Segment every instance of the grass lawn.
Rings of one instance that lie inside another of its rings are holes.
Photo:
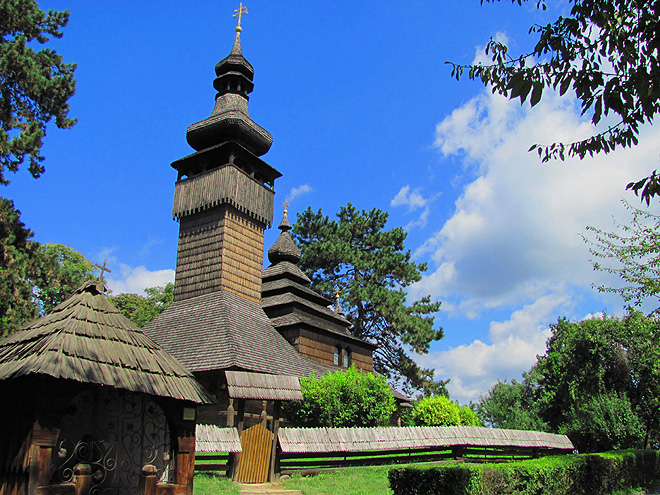
[[[234,484],[231,480],[223,476],[216,476],[212,473],[202,472],[204,473],[195,473],[194,478],[193,491],[193,495],[238,495],[239,491],[238,486]]]
[[[305,495],[391,495],[387,474],[392,465],[381,466],[344,468],[336,471],[326,472],[311,476],[305,476],[295,475],[282,481],[282,489],[299,490]],[[238,487],[225,477],[217,477],[210,473],[195,473],[193,495],[235,495],[239,493]]]
[[[391,495],[392,491],[389,487],[387,473],[392,466],[374,466],[372,467],[363,467],[347,468],[331,472],[325,472],[312,476],[293,475],[291,478],[284,480],[283,489],[296,489],[301,491],[303,495]]]

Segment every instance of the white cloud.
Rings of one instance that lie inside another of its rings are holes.
[[[293,201],[297,198],[301,196],[309,193],[313,191],[313,188],[307,184],[303,184],[303,185],[292,187],[287,197],[288,201]]]
[[[390,202],[391,207],[404,206],[408,206],[410,212],[426,206],[429,201],[421,195],[419,187],[411,191],[410,184],[402,187],[394,198]]]
[[[526,152],[531,144],[573,140],[591,134],[593,129],[582,121],[573,101],[548,93],[537,107],[530,109],[486,91],[455,111],[437,126],[436,145],[443,155],[462,155],[465,161],[475,165],[476,175],[464,188],[456,202],[454,214],[414,253],[418,257],[431,253],[436,267],[411,289],[413,299],[428,293],[439,298],[458,298],[469,301],[472,306],[492,307],[532,300],[547,291],[549,287],[566,282],[588,288],[596,277],[589,262],[588,248],[580,237],[588,224],[607,229],[613,216],[626,215],[619,201],[623,197],[636,201],[624,188],[630,180],[648,175],[657,165],[657,157],[660,150],[660,132],[652,127],[644,129],[638,147],[589,159],[541,164],[536,154]]]
[[[408,231],[415,227],[423,228],[427,225],[430,212],[430,204],[434,199],[425,198],[421,193],[421,188],[417,188],[411,191],[411,185],[404,185],[390,202],[391,207],[408,206],[408,213],[421,209],[423,211],[413,220],[412,220],[406,225],[405,230]]]
[[[457,108],[437,125],[435,145],[442,157],[457,157],[463,165],[455,184],[462,184],[453,214],[414,252],[415,259],[430,260],[430,269],[419,282],[410,288],[410,299],[415,300],[427,294],[443,302],[441,310],[459,318],[476,319],[489,310],[511,310],[511,315],[503,321],[490,321],[489,332],[470,336],[471,342],[420,358],[422,366],[436,368],[436,379],[452,379],[448,387],[452,397],[466,403],[484,393],[499,379],[516,378],[531,367],[537,355],[544,352],[550,324],[559,316],[577,312],[583,314],[603,308],[578,308],[579,298],[595,284],[613,282],[609,275],[593,271],[587,246],[580,236],[588,225],[612,231],[612,218],[626,222],[630,215],[621,205],[621,197],[639,205],[639,200],[624,189],[627,183],[649,175],[657,166],[660,153],[660,128],[642,127],[639,146],[581,160],[573,159],[542,164],[536,154],[526,151],[535,143],[571,142],[594,134],[593,128],[582,116],[574,98],[560,98],[551,91],[544,93],[542,101],[533,109],[485,90],[476,97]],[[404,199],[409,189],[398,194]]]
[[[169,269],[150,271],[143,266],[133,267],[120,262],[119,267],[119,273],[114,273],[112,277],[107,276],[106,281],[109,289],[116,295],[122,293],[132,293],[143,294],[144,289],[150,287],[163,286],[168,283],[174,283],[175,270]]]
[[[506,377],[520,377],[521,373],[530,369],[538,356],[544,353],[546,342],[550,335],[549,323],[554,322],[559,311],[568,311],[572,306],[571,297],[567,294],[555,291],[514,312],[508,321],[491,321],[489,335],[491,343],[487,343],[480,339],[475,339],[472,343],[429,354],[420,359],[422,366],[435,368],[435,379],[451,378],[448,389],[452,398],[464,403],[477,400],[480,394],[485,393],[498,379]]]
[[[165,241],[162,239],[156,239],[152,238],[146,243],[145,243],[141,249],[140,248],[139,254],[141,257],[145,257],[149,255],[154,247],[161,245]]]

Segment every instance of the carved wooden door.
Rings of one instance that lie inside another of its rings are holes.
[[[53,452],[51,472],[53,473],[52,483],[70,482],[73,476],[73,469],[76,464],[82,463],[91,465],[92,495],[134,495],[137,491],[141,469],[146,464],[156,465],[160,479],[167,480],[170,470],[170,435],[168,422],[162,408],[149,396],[106,388],[86,390],[78,395],[67,408],[58,440]]]

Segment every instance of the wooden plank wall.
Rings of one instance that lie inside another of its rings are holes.
[[[339,337],[312,335],[302,335],[296,339],[296,347],[300,354],[312,360],[329,365],[334,365],[334,349],[336,345],[340,345],[344,348],[349,348],[351,352],[351,359],[350,364],[354,364],[356,368],[369,372],[373,371],[373,360],[372,356],[368,351],[358,348],[353,344],[346,343]]]
[[[254,302],[259,302],[261,297],[261,277],[263,261],[263,234],[265,225],[227,205],[222,205],[181,219],[178,247],[175,287],[175,300],[181,300],[211,292],[221,288],[240,295]]]

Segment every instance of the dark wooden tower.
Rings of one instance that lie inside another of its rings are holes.
[[[178,359],[219,400],[216,406],[202,408],[198,417],[199,422],[224,423],[229,402],[225,370],[278,375],[306,376],[312,373],[322,374],[329,368],[303,358],[274,328],[261,307],[264,231],[272,223],[275,179],[282,175],[259,158],[269,150],[272,140],[270,134],[251,120],[248,111],[248,95],[253,89],[253,68],[242,54],[239,27],[230,54],[216,65],[213,86],[217,92],[213,111],[209,117],[190,126],[187,131],[187,142],[197,151],[171,164],[178,171],[173,212],[180,225],[175,283],[175,298],[173,303],[142,330]]]

